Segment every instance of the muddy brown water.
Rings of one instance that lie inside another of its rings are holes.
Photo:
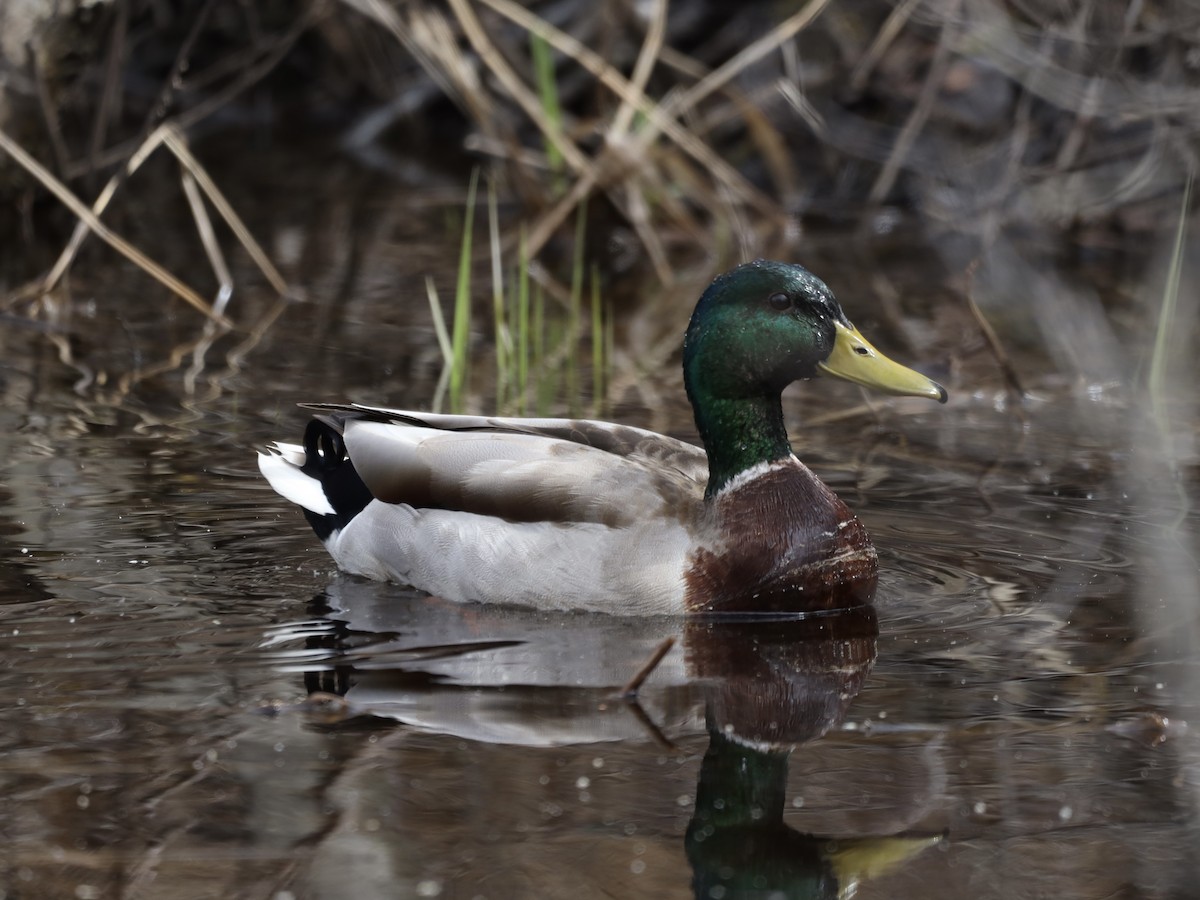
[[[420,281],[430,271],[448,291],[456,191],[370,198],[357,181],[316,214],[256,224],[309,299],[289,306],[232,371],[225,363],[234,340],[217,344],[189,396],[182,369],[142,381],[117,398],[120,375],[200,333],[198,319],[98,252],[75,279],[63,326],[73,334],[71,364],[44,332],[6,321],[3,332],[0,525],[0,898],[688,897],[1183,898],[1196,896],[1200,866],[1195,559],[1194,460],[1173,458],[1132,383],[1061,378],[1048,358],[1030,355],[1032,399],[1019,417],[987,363],[948,374],[951,405],[879,402],[867,409],[855,388],[818,384],[792,389],[786,402],[797,449],[852,505],[872,532],[883,562],[875,616],[735,625],[526,613],[454,604],[337,574],[298,514],[256,475],[254,449],[270,439],[297,437],[304,422],[296,401],[346,398],[420,407],[429,401],[440,364]],[[670,360],[640,376],[651,393],[628,393],[612,414],[621,420],[691,434]],[[618,343],[634,355],[671,321],[677,310],[619,312]],[[243,263],[232,312],[244,323],[266,314],[274,299]],[[614,695],[667,636],[678,642],[631,703]],[[841,295],[855,270],[820,271]],[[330,234],[359,234],[358,262]]]

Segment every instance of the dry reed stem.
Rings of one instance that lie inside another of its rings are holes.
[[[1003,348],[995,331],[984,316],[973,296],[974,277],[979,262],[977,258],[971,262],[966,272],[968,284],[965,294],[968,307],[981,331],[986,342],[997,362],[1009,387],[1015,394],[1018,400],[1022,400],[1026,394],[1016,370]]]
[[[904,0],[891,11],[868,48],[862,55],[852,71],[849,81],[850,92],[856,95],[863,91],[872,71],[900,33],[922,0]]]
[[[644,164],[649,147],[660,130],[678,138],[677,143],[689,146],[709,170],[716,169],[742,196],[758,203],[759,207],[777,216],[780,210],[699,141],[673,122],[629,140],[622,140],[624,122],[615,120],[608,133],[609,138],[594,170],[586,173],[572,186],[572,190],[538,221],[529,233],[528,253],[535,255],[581,200],[596,187],[622,180],[628,182],[628,173],[639,170],[644,178],[652,178]],[[630,83],[587,48],[533,15],[510,4],[485,0],[487,4],[573,59],[611,88],[622,102],[617,118],[630,118],[639,110],[653,120],[657,106],[644,95],[643,84]],[[611,199],[623,209],[646,249],[660,279],[668,284],[673,278],[666,252],[650,221],[643,195],[627,184],[627,189]],[[642,47],[635,79],[647,79],[663,39],[653,24]],[[720,197],[699,189],[692,197],[708,204],[713,215],[718,217],[727,212]],[[691,231],[690,219],[679,204],[672,204],[678,220]],[[670,196],[665,188],[660,194]]]
[[[201,242],[218,282],[217,296],[213,303],[214,312],[222,314],[233,292],[233,279],[219,244],[195,177],[185,169],[181,176],[181,183],[195,222]],[[193,361],[184,374],[184,390],[189,397],[195,394],[195,381],[203,371],[208,350],[217,336],[217,331],[210,322],[206,322],[201,340],[192,353]]]
[[[741,91],[730,91],[730,98],[740,118],[745,124],[748,136],[761,154],[766,168],[784,196],[790,196],[795,190],[792,159],[785,141],[779,132],[771,123],[761,107],[748,98]]]
[[[190,353],[193,361],[183,376],[186,394],[194,396],[196,381],[205,369],[205,355],[218,336],[233,326],[223,313],[233,290],[233,278],[223,256],[202,198],[207,196],[282,300],[267,313],[246,340],[226,356],[227,373],[237,370],[241,357],[260,341],[268,325],[277,318],[292,291],[220,190],[188,149],[182,133],[171,122],[157,127],[134,152],[123,169],[111,178],[89,211],[48,173],[40,178],[36,162],[24,155],[2,131],[0,145],[77,215],[80,221],[54,267],[42,281],[39,290],[44,295],[61,280],[89,231],[95,233],[141,268],[205,313],[208,320],[200,337],[175,346],[166,360],[124,376],[117,384],[118,396],[124,396],[140,381],[179,368]],[[165,145],[182,167],[181,181],[203,246],[219,283],[217,301],[210,307],[187,287],[106,228],[98,219],[116,192],[160,145]],[[215,391],[219,391],[218,376],[209,379]]]
[[[823,117],[807,99],[794,81],[782,80],[776,83],[776,88],[793,109],[810,128],[817,137],[822,140],[827,140],[828,136],[827,126]]]
[[[172,118],[173,125],[183,132],[229,103],[238,95],[258,82],[281,62],[301,35],[326,14],[326,6],[314,1],[288,32],[272,45],[258,63],[248,66],[236,80],[226,87]],[[110,147],[95,159],[67,164],[62,170],[66,178],[77,177],[95,168],[122,163],[144,145],[146,139],[140,136]]]
[[[510,144],[514,143],[508,129],[501,135],[498,118],[494,113],[494,104],[482,83],[479,73],[468,55],[459,50],[457,38],[450,17],[441,11],[419,5],[413,7],[409,19],[413,40],[434,55],[441,67],[456,85],[463,105],[468,109],[473,120],[479,123],[484,132],[495,139]],[[431,63],[426,71],[439,69]]]
[[[393,6],[380,0],[339,0],[343,5],[381,24],[414,58],[445,95],[467,106],[474,106],[480,93],[473,69],[463,63],[463,54],[443,51],[456,46],[453,36],[444,26],[446,20],[439,15],[426,14],[424,18],[416,18],[408,23],[403,21]],[[473,110],[476,121],[485,122],[482,106]],[[429,53],[430,49],[437,55],[436,63]],[[450,79],[457,76],[457,83]]]
[[[585,199],[598,184],[599,167],[592,167],[589,171],[584,173],[577,178],[568,192],[549,210],[542,214],[529,231],[526,244],[526,251],[529,258],[535,257],[576,207],[580,203]]]
[[[633,91],[643,96],[649,77],[653,70],[663,46],[665,35],[668,0],[657,0],[651,20],[630,78],[630,85]],[[606,140],[611,143],[618,142],[630,128],[636,110],[629,98],[621,98],[621,103],[606,133]]]
[[[271,285],[281,295],[290,293],[292,289],[275,267],[203,167],[190,153],[182,133],[173,123],[167,123],[155,129],[129,159],[123,170],[115,174],[106,184],[90,208],[97,219],[107,207],[116,191],[145,161],[158,146],[165,144],[181,165],[196,181]],[[85,222],[80,220],[67,245],[41,283],[42,293],[52,290],[65,274],[90,229]]]
[[[195,222],[201,242],[218,282],[218,291],[217,298],[213,303],[213,309],[218,314],[222,314],[233,291],[233,279],[218,241],[195,178],[191,173],[185,170],[181,176],[181,183]]]
[[[69,155],[65,140],[63,136],[60,116],[51,96],[49,86],[46,81],[42,63],[36,54],[30,53],[30,63],[35,91],[45,124],[56,165],[60,171],[64,171]]]
[[[0,148],[9,154],[14,160],[75,214],[98,237],[222,328],[232,328],[232,322],[224,316],[217,313],[194,291],[164,268],[146,256],[106,226],[64,185],[27,153],[4,131],[0,128]]]
[[[95,216],[99,217],[107,207],[119,186],[134,172],[162,142],[165,130],[161,127],[152,132],[130,157],[123,170],[116,173],[112,176],[98,195],[91,208]],[[42,280],[40,291],[44,293],[52,290],[64,276],[90,230],[85,223],[81,220],[76,226],[68,243],[51,269]]]
[[[164,130],[164,142],[188,173],[194,178],[205,195],[225,221],[261,272],[279,295],[291,294],[292,289],[271,262],[265,252],[203,167],[189,151],[182,131],[169,123]]]
[[[585,155],[547,116],[536,94],[529,89],[488,37],[486,31],[467,0],[449,0],[450,5],[463,29],[465,35],[485,64],[523,111],[555,147],[569,166],[577,172],[587,172],[593,165]]]
[[[574,38],[510,0],[480,0],[486,5],[510,20],[542,38],[557,50],[569,56],[606,86],[621,100],[626,100],[645,116],[652,125],[713,174],[718,181],[726,182],[737,196],[766,215],[777,217],[781,214],[778,206],[706,144],[665,113],[657,103],[633,88],[629,81],[601,57]]]
[[[805,28],[824,10],[831,0],[811,0],[806,6],[748,46],[708,75],[700,82],[683,92],[675,101],[665,104],[664,114],[675,118],[684,112],[694,108],[705,98],[722,87],[752,64],[762,59]]]
[[[907,158],[917,136],[931,114],[935,100],[944,80],[951,56],[952,37],[958,25],[961,0],[950,0],[937,46],[917,102],[901,130],[884,166],[872,187],[868,199],[871,204],[880,204],[890,191],[902,165]]]
[[[651,220],[651,210],[643,187],[632,177],[623,182],[621,192],[625,201],[623,207],[630,222],[645,247],[661,283],[667,286],[674,281],[674,275],[664,247]]]
[[[643,177],[649,177],[641,163],[657,129],[649,137],[635,140],[633,147],[626,146],[622,139],[638,109],[653,116],[653,103],[644,95],[644,86],[657,60],[665,31],[665,3],[660,5],[645,38],[631,84],[573,39],[564,36],[535,16],[505,5],[488,4],[575,60],[603,80],[608,79],[622,103],[609,129],[607,145],[597,161],[589,161],[572,143],[566,142],[556,124],[548,120],[539,102],[499,53],[466,0],[452,0],[451,5],[469,41],[503,86],[547,137],[559,148],[569,165],[582,174],[570,192],[539,220],[529,234],[528,252],[535,255],[581,200],[593,190],[619,180],[629,181],[626,173],[642,168]],[[643,242],[661,280],[668,282],[673,278],[664,247],[651,225],[644,198],[631,188],[612,198],[625,212]],[[740,174],[730,169],[724,173],[727,179],[738,186],[743,196],[754,194],[754,189],[740,180]],[[700,143],[699,155],[712,168],[711,152]],[[757,199],[776,215],[779,209],[760,195]],[[714,215],[719,215],[720,200],[710,200]],[[681,140],[688,142],[686,132],[679,130]],[[480,121],[484,126],[490,117],[483,116]],[[724,165],[718,158],[717,169]],[[696,199],[706,199],[702,192]]]
[[[121,95],[118,85],[120,80],[122,59],[124,55],[129,19],[129,0],[116,0],[116,20],[112,27],[105,66],[105,71],[100,100],[94,120],[88,152],[89,166],[95,171],[96,161],[103,147],[109,120],[119,114]]]
[[[71,237],[51,269],[42,279],[40,290],[44,294],[53,289],[65,275],[89,231],[88,226],[81,220],[76,225]],[[118,187],[125,180],[119,171],[112,176],[98,195],[91,208],[94,215],[99,217],[107,207]],[[139,151],[128,162],[125,171],[126,176],[139,166],[146,156]],[[155,146],[161,141],[161,135],[157,130],[149,136],[142,147]]]

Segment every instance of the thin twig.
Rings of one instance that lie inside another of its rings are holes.
[[[98,218],[104,212],[118,188],[140,167],[159,145],[165,144],[185,170],[192,176],[236,236],[258,268],[280,295],[290,293],[292,289],[270,260],[233,208],[198,161],[192,156],[181,131],[169,121],[153,131],[129,159],[123,169],[111,177],[91,207],[92,213]],[[66,246],[42,282],[42,292],[50,291],[65,274],[90,229],[84,221],[80,221]]]
[[[136,171],[145,160],[161,143],[165,134],[165,130],[161,127],[150,134],[143,143],[128,160],[123,170],[113,174],[90,208],[97,218],[104,212],[117,190],[132,173]],[[41,289],[43,293],[52,290],[65,275],[90,230],[82,219],[77,224],[70,239],[53,266],[42,280]]]
[[[917,102],[899,134],[888,159],[871,189],[868,200],[873,204],[878,204],[886,197],[894,184],[900,168],[908,156],[912,146],[933,109],[937,94],[943,83],[948,66],[954,35],[959,23],[960,0],[951,0],[947,10],[937,46]]]
[[[645,88],[663,45],[665,33],[668,4],[667,0],[657,0],[652,17],[630,79],[630,85],[638,94],[645,95]],[[636,111],[630,98],[624,98],[613,119],[606,136],[609,141],[619,140],[629,129]]]
[[[217,314],[222,314],[233,292],[233,280],[206,209],[194,175],[186,169],[181,176],[181,182],[203,247],[218,281],[218,295],[212,306]]]
[[[831,0],[811,0],[807,5],[774,28],[764,36],[753,42],[688,90],[684,91],[674,102],[664,103],[664,114],[674,117],[694,108],[705,98],[725,85],[749,66],[765,57],[805,28],[824,10]]]
[[[904,0],[894,8],[878,31],[869,48],[862,55],[853,69],[849,82],[849,91],[854,95],[861,93],[872,71],[899,34],[921,0]]]
[[[109,121],[119,116],[121,97],[119,83],[129,20],[129,0],[116,0],[116,18],[111,31],[101,95],[93,125],[88,155],[89,167],[95,172],[96,162],[103,147]]]
[[[586,172],[592,165],[578,147],[548,119],[536,95],[528,88],[488,37],[487,32],[467,0],[449,0],[450,5],[470,42],[483,61],[525,113],[538,127],[546,138],[561,154],[564,160],[577,172]]]
[[[64,171],[68,163],[69,154],[62,131],[61,121],[47,82],[42,62],[32,48],[28,52],[36,92],[57,166],[60,172]]]
[[[1025,397],[1025,391],[1015,369],[1003,348],[994,330],[980,309],[973,296],[974,276],[979,262],[977,258],[971,262],[967,270],[968,287],[965,293],[968,306],[1003,374],[1007,384],[1020,401]]]
[[[191,154],[180,130],[173,125],[167,125],[164,138],[165,143],[194,178],[201,189],[233,232],[262,273],[280,296],[291,292],[291,287],[271,262],[267,255],[207,172]]]
[[[193,215],[202,244],[218,282],[217,296],[213,303],[213,310],[222,315],[233,292],[233,279],[217,239],[195,178],[189,171],[185,170],[181,176],[181,183]],[[202,340],[193,351],[193,362],[184,374],[184,387],[189,397],[195,393],[195,381],[204,370],[206,354],[216,337],[217,331],[211,321],[206,323]]]
[[[625,699],[635,698],[641,686],[675,644],[675,637],[671,636],[664,639],[656,648],[647,661],[629,681],[621,689],[620,696]]]
[[[751,204],[765,215],[778,216],[780,212],[777,204],[751,184],[746,178],[705,143],[668,115],[659,105],[632,86],[626,78],[599,55],[574,38],[510,0],[480,0],[486,5],[512,21],[541,37],[561,52],[571,57],[621,99],[632,103],[652,125],[713,174],[714,178],[726,182],[740,199]]]
[[[72,192],[31,156],[26,153],[6,132],[0,129],[0,147],[53,194],[95,233],[98,237],[214,322],[224,328],[232,328],[233,324],[224,316],[217,313],[192,289],[110,229],[93,214]]]
[[[192,50],[202,31],[217,0],[205,0],[204,4],[197,13],[190,28],[177,52],[170,71],[164,80],[155,103],[151,106],[141,130],[141,135],[148,135],[160,121],[166,118],[167,112],[183,82],[183,75],[189,66]]]
[[[172,120],[174,126],[184,132],[233,100],[236,96],[257,83],[283,59],[296,41],[326,10],[326,5],[314,3],[309,8],[257,64],[245,68],[241,76],[227,87],[175,116]],[[95,165],[101,167],[121,162],[144,145],[145,139],[139,136],[107,149],[94,161]],[[89,168],[89,161],[69,164],[65,170],[66,177],[72,178],[85,173]]]

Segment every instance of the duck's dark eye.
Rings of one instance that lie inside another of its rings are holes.
[[[787,293],[778,292],[770,295],[767,299],[768,304],[774,309],[781,311],[788,309],[791,305],[791,299]]]

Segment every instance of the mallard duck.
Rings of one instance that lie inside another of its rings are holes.
[[[947,392],[932,380],[881,355],[851,324],[825,283],[799,265],[758,259],[717,277],[698,300],[683,345],[684,382],[704,449],[640,428],[598,421],[441,415],[350,404],[316,404],[301,445],[278,443],[259,455],[259,467],[278,494],[297,503],[341,570],[370,578],[403,583],[450,600],[499,602],[543,609],[599,611],[627,615],[715,612],[800,612],[869,603],[876,579],[877,555],[860,520],[792,452],[784,424],[780,392],[793,381],[831,375],[891,394],[921,396],[945,402]]]

